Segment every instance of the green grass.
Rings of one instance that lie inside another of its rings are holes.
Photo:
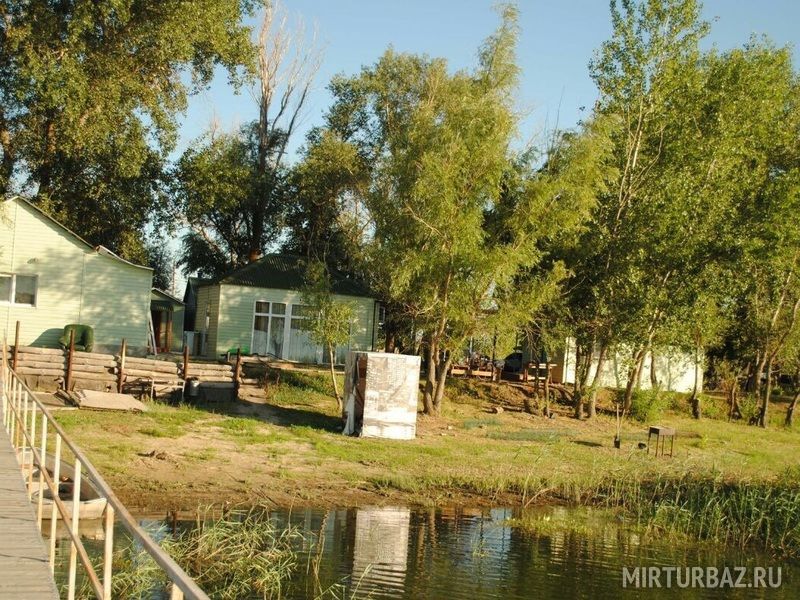
[[[211,469],[202,489],[229,495],[232,472],[242,487],[288,493],[305,501],[325,497],[348,502],[354,489],[405,503],[432,505],[453,502],[524,504],[545,502],[611,506],[649,527],[732,543],[759,544],[779,552],[794,552],[797,545],[791,511],[786,507],[775,513],[755,509],[760,503],[790,507],[795,483],[800,477],[791,467],[797,463],[800,431],[773,425],[782,419],[783,407],[772,406],[773,427],[766,430],[728,421],[724,397],[703,396],[704,415],[723,415],[723,419],[692,420],[686,395],[664,394],[652,414],[642,406],[645,422],[628,419],[622,424],[622,449],[613,449],[616,421],[607,412],[588,422],[574,421],[569,407],[552,404],[560,413],[554,421],[509,410],[497,415],[488,410],[499,403],[522,405],[522,393],[512,387],[484,382],[454,381],[448,390],[442,418],[418,417],[418,439],[405,441],[342,437],[340,422],[327,373],[283,372],[278,385],[272,372],[267,385],[267,405],[219,404],[198,407],[154,405],[149,413],[131,414],[75,411],[59,414],[58,419],[105,472],[116,473],[123,484],[126,465],[136,473],[142,488],[148,479],[147,467],[135,455],[143,447],[164,449],[186,461],[188,468],[177,471],[175,486],[201,466]],[[674,458],[653,458],[636,446],[647,438],[647,427],[657,413],[658,423],[678,429]],[[198,434],[213,451],[197,450]],[[694,515],[702,525],[692,528],[686,514]],[[728,498],[725,505],[708,498]],[[756,532],[749,537],[741,533],[748,528]],[[706,478],[692,478],[690,474],[707,474]]]
[[[257,420],[252,418],[229,417],[214,425],[221,429],[224,436],[235,441],[241,445],[252,445],[269,443],[272,439],[264,424]]]

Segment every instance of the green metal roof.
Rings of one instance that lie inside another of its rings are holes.
[[[301,290],[305,284],[306,263],[304,258],[296,255],[284,254],[271,254],[219,278],[212,283],[276,289]],[[330,271],[333,293],[344,295],[373,298],[374,296],[366,286],[335,271]]]

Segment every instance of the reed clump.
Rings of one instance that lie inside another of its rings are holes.
[[[792,475],[768,481],[726,481],[722,478],[686,474],[679,477],[660,476],[641,480],[634,477],[602,481],[586,501],[602,505],[622,507],[643,526],[660,528],[665,531],[740,547],[754,546],[788,556],[800,556],[800,479]]]
[[[196,526],[185,531],[163,544],[168,552],[211,598],[223,600],[254,597],[271,598],[280,597],[298,563],[296,547],[301,534],[295,529],[278,527],[260,508],[247,511],[232,511],[217,519],[206,519],[206,515],[199,514]]]

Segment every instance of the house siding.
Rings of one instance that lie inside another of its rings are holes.
[[[0,272],[38,276],[36,307],[0,303],[0,331],[13,341],[16,322],[20,321],[20,344],[55,347],[65,324],[78,323],[92,326],[95,331],[95,346],[102,350],[117,349],[123,337],[127,339],[130,347],[144,349],[147,344],[149,301],[152,271],[125,263],[112,257],[102,255],[22,201],[10,200],[0,205]]]
[[[231,349],[239,348],[251,350],[255,301],[278,302],[288,304],[301,304],[301,293],[296,291],[228,285],[215,286],[219,291],[217,308],[218,322],[217,335],[214,340],[214,344],[209,343],[207,354],[221,354]],[[353,305],[356,324],[352,330],[351,341],[351,349],[371,350],[373,343],[374,300],[370,298],[335,295],[335,301],[347,302]],[[200,307],[200,294],[198,294],[198,319],[202,313]]]
[[[217,355],[218,324],[219,320],[220,294],[220,285],[207,285],[205,286],[200,286],[197,291],[197,303],[195,325],[195,330],[205,336],[205,350],[199,353],[212,356]]]

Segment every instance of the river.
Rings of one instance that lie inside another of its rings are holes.
[[[298,542],[298,566],[282,597],[293,600],[318,598],[327,589],[327,598],[371,598],[453,600],[501,599],[518,600],[540,597],[597,599],[625,597],[670,598],[800,598],[800,564],[750,550],[744,551],[708,544],[681,542],[657,532],[644,532],[610,512],[561,507],[538,507],[524,511],[508,508],[480,509],[457,508],[425,509],[401,507],[367,507],[332,510],[300,509],[270,511],[269,516],[281,527],[293,526],[303,533]],[[151,516],[141,518],[141,523],[157,535],[167,535],[172,522]],[[520,518],[538,523],[537,534],[515,524]],[[100,553],[103,542],[95,541],[90,546]],[[66,558],[66,541],[59,556]],[[193,526],[186,521],[177,528]],[[719,587],[709,588],[717,579]],[[728,587],[738,582],[741,588]]]

